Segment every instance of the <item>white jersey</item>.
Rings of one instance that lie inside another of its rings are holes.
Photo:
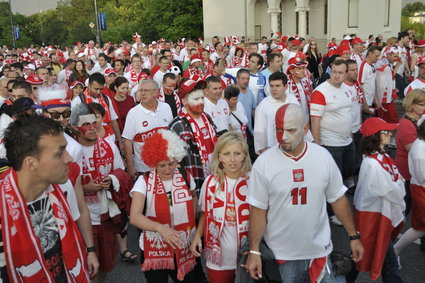
[[[405,68],[409,69],[408,64],[407,49],[403,46],[399,46],[399,44],[397,47],[399,52],[399,56],[402,63],[401,64],[399,68],[398,68],[396,73],[403,77],[404,75]]]
[[[291,103],[299,105],[298,101],[292,94],[287,94],[284,102],[277,100],[271,96],[269,96],[262,100],[255,110],[254,131],[254,140],[255,150],[257,153],[262,149],[266,147],[270,147],[276,144],[277,140],[275,132],[275,115],[278,109],[283,105]]]
[[[133,142],[133,150],[134,154],[133,159],[135,167],[138,172],[147,172],[151,170],[142,160],[141,155],[142,148],[144,144],[145,139],[160,129],[166,129],[173,118],[171,109],[169,105],[163,102],[158,101],[157,109],[154,111],[149,110],[139,104],[134,107],[128,112],[123,132],[122,137]]]
[[[359,69],[358,78],[358,82],[362,85],[364,93],[365,98],[368,105],[371,106],[374,101],[376,86],[376,80],[375,67],[367,62],[365,59],[360,66]]]
[[[87,56],[87,59],[91,59],[92,61],[96,61],[99,54],[98,50],[95,48],[90,48],[86,47],[84,50],[84,55]]]
[[[315,89],[311,96],[310,111],[311,117],[320,117],[320,135],[321,145],[330,146],[346,146],[352,142],[351,131],[352,131],[351,98],[343,83],[340,88],[333,87],[328,81],[325,81]]]
[[[363,60],[364,60],[362,55],[361,53],[357,54],[353,52],[352,52],[350,56],[350,59],[356,61],[358,67],[359,66],[362,64]]]
[[[102,68],[97,61],[91,70],[91,74],[98,72],[102,74],[103,76],[105,71],[105,70],[112,67],[111,66],[109,63],[106,63],[105,67]]]
[[[67,143],[66,149],[69,154],[73,159],[73,162],[75,162],[79,164],[82,164],[83,153],[82,150],[81,144],[80,144],[74,139],[72,137],[65,133],[64,135],[66,139]]]
[[[353,84],[348,84],[347,82],[343,82],[346,88],[348,93],[349,93],[352,104],[351,104],[352,126],[352,133],[355,133],[359,131],[362,123],[362,113],[361,108],[363,100],[363,94],[361,89],[355,81]]]
[[[217,101],[217,105],[212,102],[206,97],[205,96],[204,103],[204,112],[210,115],[213,121],[217,128],[217,132],[220,132],[224,130],[228,130],[229,128],[229,118],[230,112],[228,104],[225,99],[221,98]]]
[[[74,221],[78,220],[80,218],[80,214],[79,210],[76,196],[74,186],[73,188],[72,182],[68,179],[66,183],[63,184],[59,184],[59,186],[64,193],[65,195],[70,209],[71,215]]]
[[[404,93],[406,95],[411,91],[414,89],[420,89],[425,90],[425,80],[423,80],[419,78],[418,78],[414,80],[405,88]]]
[[[376,70],[376,94],[377,98],[380,103],[391,103],[393,99],[393,94],[397,93],[396,92],[396,85],[395,80],[393,77],[393,71],[392,67],[388,64],[384,64]]]
[[[243,130],[247,131],[249,130],[247,127],[248,123],[248,119],[245,112],[244,108],[241,102],[238,101],[237,105],[235,110],[231,112],[229,120],[229,130],[242,134],[243,134]],[[238,122],[242,122],[243,126],[242,124]],[[235,117],[236,115],[237,119]]]
[[[82,146],[83,155],[83,159],[82,164],[79,164],[83,171],[82,178],[84,178],[88,181],[91,180],[91,176],[92,172],[96,170],[94,166],[93,157],[94,149],[94,145],[90,146]],[[101,221],[100,217],[102,213],[101,208],[100,200],[104,199],[106,196],[106,190],[102,190],[97,192],[97,199],[100,201],[93,202],[86,202],[89,210],[92,223],[92,225],[100,225]],[[115,143],[108,142],[112,150],[113,154],[113,164],[104,167],[108,174],[112,171],[117,169],[121,169],[125,170],[124,164],[120,154],[120,152]]]
[[[326,202],[333,203],[344,195],[346,189],[343,184],[341,174],[330,153],[324,148],[318,145],[306,142],[303,153],[296,159],[285,154],[280,150],[278,145],[273,146],[259,157],[254,164],[250,176],[247,203],[262,210],[267,210],[267,225],[263,237],[277,260],[301,260],[318,258],[326,256],[332,252],[331,232],[326,207]]]
[[[411,148],[408,155],[408,159],[409,171],[412,177],[410,181],[412,185],[413,184],[420,186],[425,187],[425,155],[423,154],[425,151],[425,141],[419,139],[416,139]]]
[[[118,118],[118,116],[115,111],[110,98],[108,100],[108,105],[110,113],[111,120],[117,120]],[[82,102],[79,96],[76,96],[71,102],[71,110],[73,110],[78,104],[82,103]],[[98,103],[100,103],[98,98],[92,98],[93,102]]]

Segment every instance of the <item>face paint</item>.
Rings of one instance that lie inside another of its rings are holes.
[[[85,123],[87,123],[91,124],[97,120],[95,115],[93,114],[86,114],[88,115],[83,115],[79,116],[78,122],[77,126],[80,127]]]
[[[193,93],[188,95],[187,100],[187,106],[186,106],[189,112],[191,112],[195,114],[201,114],[204,110],[204,96],[203,91],[197,91]]]
[[[288,104],[283,106],[277,111],[276,116],[276,136],[278,141],[280,145],[283,150],[289,153],[296,149],[299,144],[303,141],[304,134],[303,123],[303,119],[302,114],[298,113],[297,107],[289,106],[292,104]]]

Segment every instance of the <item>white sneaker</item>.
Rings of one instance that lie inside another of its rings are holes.
[[[340,226],[342,226],[342,222],[338,219],[336,215],[330,217],[330,222],[335,225]]]

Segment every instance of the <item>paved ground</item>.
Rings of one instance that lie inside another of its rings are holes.
[[[420,251],[418,244],[414,243],[407,247],[401,254],[401,264],[403,267],[401,271],[402,280],[407,283],[425,283],[425,252]],[[120,259],[117,259],[117,264],[114,270],[107,276],[107,282],[133,283],[146,281],[138,263],[131,264],[122,262]],[[348,237],[343,228],[331,224],[332,234],[332,238],[334,245],[334,250],[349,253],[349,244]],[[128,246],[133,253],[139,254],[137,230],[133,227],[129,227]],[[361,273],[355,283],[362,283],[373,282],[366,273]],[[409,215],[406,225],[407,230],[410,226],[410,217]],[[397,105],[400,117],[402,112],[400,104]],[[380,278],[375,282],[383,282]],[[393,151],[389,154],[394,155]]]

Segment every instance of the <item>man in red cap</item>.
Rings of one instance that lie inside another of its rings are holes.
[[[106,95],[111,99],[115,96],[115,92],[109,88],[112,86],[115,81],[117,77],[117,75],[114,68],[107,68],[104,73],[105,81],[105,86],[102,91],[102,93]]]
[[[287,69],[289,65],[289,60],[297,54],[301,46],[301,42],[297,39],[293,38],[290,38],[288,41],[288,46],[281,52],[283,56],[283,64],[282,69],[284,73],[287,73]]]
[[[405,95],[406,95],[411,91],[414,89],[421,89],[425,90],[425,56],[423,57],[419,57],[417,62],[416,64],[418,68],[418,77],[408,85],[404,91]],[[425,47],[425,40],[423,40],[424,41],[423,43]]]
[[[306,68],[308,63],[304,60],[307,56],[299,51],[294,58],[293,56],[289,61],[289,65],[287,69],[288,81],[288,88],[287,92],[290,93],[296,97],[301,106],[306,124],[309,120],[309,115],[310,93],[310,87],[306,78]]]
[[[183,110],[177,117],[173,119],[168,128],[177,134],[183,140],[189,144],[189,154],[184,157],[182,162],[182,166],[187,169],[194,178],[196,185],[196,189],[198,196],[203,182],[206,177],[211,174],[211,166],[212,154],[217,141],[216,128],[210,116],[204,112],[204,94],[203,90],[206,86],[205,81],[197,81],[188,80],[181,84],[178,92],[184,106]]]
[[[136,53],[131,58],[131,64],[128,68],[127,66],[126,72],[124,76],[129,82],[129,87],[132,88],[138,83],[138,78],[141,72],[142,68],[141,69],[142,64],[142,60],[141,55]]]
[[[31,85],[32,92],[32,96],[31,97],[36,101],[38,101],[37,92],[38,94],[38,88],[43,84],[43,80],[39,77],[37,75],[33,74],[34,75],[30,75],[25,81]]]
[[[359,67],[364,59],[363,56],[364,47],[364,43],[359,37],[355,37],[352,41],[351,43],[353,48],[353,50],[349,58],[357,62],[357,64]]]
[[[148,79],[140,82],[138,92],[139,90],[140,103],[134,107],[128,112],[122,136],[124,139],[124,150],[127,163],[127,171],[134,180],[137,176],[152,169],[144,163],[141,157],[142,148],[145,140],[150,134],[167,127],[172,119],[172,112],[170,107],[167,103],[159,101],[157,98],[159,86],[154,80]]]
[[[202,61],[199,55],[197,54],[195,54],[190,57],[190,64],[189,68],[186,69],[183,74],[183,78],[187,78],[191,80],[197,81],[201,80],[203,76],[203,72],[201,68],[200,69],[201,61]]]

